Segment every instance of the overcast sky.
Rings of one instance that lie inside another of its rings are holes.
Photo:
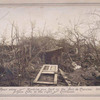
[[[6,7],[0,6],[0,37],[1,37],[3,33],[7,38],[9,43],[10,39],[11,23],[14,21],[17,25],[19,28],[20,34],[24,31],[26,32],[26,36],[29,36],[31,31],[30,26],[30,20],[34,22],[35,24],[35,35],[37,30],[43,31],[44,26],[45,24],[46,31],[48,30],[54,32],[58,31],[58,27],[71,26],[71,22],[73,24],[78,22],[79,20],[80,22],[82,21],[86,24],[86,22],[90,22],[94,20],[98,20],[98,17],[91,17],[89,13],[94,11],[95,9],[98,13],[100,11],[100,7],[98,6],[21,6],[8,6]],[[84,31],[82,30],[86,31],[87,27],[86,25],[85,25],[80,28],[80,30]],[[58,37],[61,37],[61,34],[59,34]],[[6,35],[4,34],[5,32],[6,34]]]

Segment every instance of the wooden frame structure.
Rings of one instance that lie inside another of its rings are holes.
[[[37,76],[33,82],[33,83],[44,84],[51,84],[54,85],[52,84],[56,85],[57,83],[57,78],[58,74],[57,76],[58,72],[58,65],[54,65],[47,64],[43,65],[40,71]],[[54,75],[54,77],[53,80],[54,78],[53,82],[43,81],[39,81],[39,79],[42,74],[45,75]]]

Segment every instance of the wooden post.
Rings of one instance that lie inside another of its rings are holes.
[[[21,86],[21,74],[19,74],[18,77],[18,85]]]

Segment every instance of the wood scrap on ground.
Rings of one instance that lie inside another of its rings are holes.
[[[46,64],[42,66],[42,67],[40,71],[33,82],[33,83],[38,83],[38,84],[53,84],[53,85],[57,85],[57,77],[58,76],[57,73],[58,73],[58,65],[50,65],[50,64]],[[52,80],[50,80],[52,78]],[[53,77],[53,78],[52,77]]]
[[[68,79],[67,75],[60,69],[59,70],[63,78],[68,86],[71,86],[71,83]]]
[[[78,65],[74,62],[72,62],[72,64],[74,68],[72,69],[76,70],[81,68],[82,67]]]

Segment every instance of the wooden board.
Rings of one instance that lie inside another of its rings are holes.
[[[67,75],[60,69],[59,70],[63,78],[68,86],[71,86],[71,83],[68,79]]]
[[[43,65],[40,71],[33,82],[33,83],[44,84],[55,84],[56,86],[57,82],[57,78],[58,74],[57,76],[58,70],[58,65],[54,65],[46,64],[44,65]],[[46,75],[53,75],[54,77],[53,78],[53,82],[44,81],[40,80],[42,81],[39,80],[42,75],[44,75],[46,78]]]

